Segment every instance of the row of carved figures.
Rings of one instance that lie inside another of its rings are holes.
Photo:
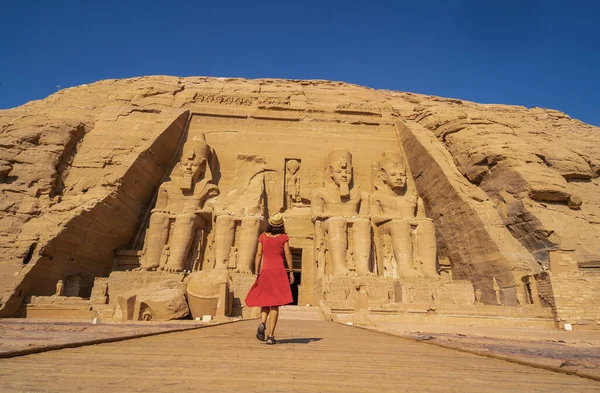
[[[438,278],[436,263],[437,250],[433,222],[426,217],[422,199],[415,194],[407,194],[407,176],[404,162],[399,154],[392,152],[384,152],[378,161],[378,173],[375,185],[376,191],[370,195],[353,184],[353,169],[351,152],[344,149],[338,149],[329,153],[326,160],[326,175],[324,181],[324,187],[314,190],[311,196],[311,206],[315,230],[317,258],[322,274],[341,275],[369,275],[374,274],[392,277],[410,277],[421,276]],[[376,258],[377,264],[372,266],[372,240],[375,241]]]
[[[426,276],[437,277],[435,232],[432,221],[425,216],[423,201],[416,194],[407,192],[407,177],[405,164],[401,156],[393,152],[385,152],[379,159],[375,191],[370,195],[353,183],[352,154],[344,149],[335,149],[326,156],[324,187],[313,190],[310,199],[315,232],[316,260],[322,274],[339,275],[368,275],[373,274],[395,277]],[[257,240],[264,218],[264,172],[266,163],[260,156],[240,154],[234,182],[236,187],[226,196],[219,196],[218,186],[214,184],[210,163],[214,153],[206,143],[204,135],[186,141],[177,169],[171,175],[171,179],[160,186],[155,207],[151,213],[139,270],[162,270],[170,272],[179,272],[185,269],[194,244],[207,244],[209,231],[211,247],[214,251],[213,268],[227,268],[233,249],[238,272],[252,273]],[[286,187],[287,206],[299,202],[298,179],[298,161],[291,160],[286,163],[287,176]],[[239,237],[234,248],[235,236]]]

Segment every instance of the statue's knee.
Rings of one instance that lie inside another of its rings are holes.
[[[417,227],[417,232],[420,233],[430,235],[435,235],[435,228],[433,222],[429,220],[425,220],[421,222],[420,221]]]
[[[150,221],[150,225],[159,225],[164,223],[168,221],[168,214],[160,212],[156,212],[151,215]]]
[[[216,222],[218,224],[228,224],[232,222],[234,218],[228,215],[219,215],[218,217],[217,215]]]
[[[260,217],[243,217],[241,221],[241,225],[244,227],[249,228],[253,228],[258,227],[261,221]]]
[[[401,220],[393,220],[390,224],[393,229],[397,231],[404,232],[409,232],[411,229],[411,223],[407,221]]]
[[[425,228],[430,231],[434,231],[435,229],[435,227],[432,221],[428,220],[425,220],[419,225]]]
[[[178,216],[178,218],[181,217],[186,220],[191,221],[195,219],[197,214],[189,212],[191,213],[183,213]]]
[[[215,227],[218,231],[226,231],[230,230],[234,228],[234,218],[230,216],[227,216],[223,215],[216,218]]]
[[[346,227],[346,220],[340,217],[333,217],[335,218],[330,218],[327,222],[327,226],[329,230],[336,229],[345,229]]]
[[[194,225],[195,219],[195,215],[192,213],[182,213],[176,217],[175,226],[175,228],[180,227],[188,227],[192,225]]]
[[[371,227],[370,222],[368,219],[356,219],[358,220],[354,221],[353,226],[356,230],[363,232],[370,232]]]

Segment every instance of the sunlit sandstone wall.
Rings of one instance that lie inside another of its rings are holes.
[[[600,274],[589,271],[574,270],[569,272],[554,274],[550,275],[550,280],[553,291],[555,302],[556,315],[560,324],[568,323],[586,328],[600,328],[599,320],[600,322]]]
[[[188,111],[168,109],[154,112],[142,112],[128,108],[113,108],[101,114],[89,132],[82,136],[71,164],[48,195],[41,194],[34,210],[27,205],[30,216],[21,226],[15,229],[14,239],[16,245],[28,248],[25,256],[19,247],[3,259],[3,301],[1,315],[14,315],[26,295],[50,295],[54,293],[56,282],[70,276],[81,276],[80,296],[89,296],[95,276],[108,276],[111,270],[114,250],[129,246],[156,188],[162,181],[176,151],[188,117]],[[22,204],[16,216],[24,210]]]
[[[545,287],[550,288],[552,293],[550,297],[559,327],[569,324],[586,329],[600,329],[600,261],[577,262],[575,250],[555,250],[550,252],[549,258],[550,262],[550,270],[542,274]]]
[[[503,289],[503,303],[510,305],[517,305],[517,287],[520,276],[531,274],[539,270],[537,263],[530,253],[510,235],[500,220],[492,204],[481,190],[464,179],[449,159],[449,154],[433,135],[418,125],[399,123],[397,126],[399,137],[404,146],[418,190],[427,205],[430,217],[434,219],[441,253],[448,256],[453,263],[453,273],[456,278],[467,279],[473,281],[475,288],[481,290],[484,303],[492,304],[496,301],[493,286],[493,277]]]
[[[222,199],[231,192],[236,168],[237,154],[257,154],[265,159],[267,168],[265,175],[266,216],[284,209],[285,164],[288,159],[299,160],[300,193],[305,207],[287,213],[286,228],[292,249],[302,250],[302,277],[300,302],[315,304],[312,285],[315,277],[313,253],[313,226],[309,205],[310,192],[323,185],[324,167],[325,158],[330,151],[341,147],[346,148],[353,154],[354,184],[369,193],[373,191],[373,164],[384,151],[400,151],[393,123],[380,123],[379,115],[369,124],[360,123],[361,115],[329,114],[337,121],[319,121],[322,116],[310,117],[311,121],[305,121],[308,115],[298,110],[276,111],[263,110],[259,113],[247,113],[242,110],[228,114],[192,105],[192,116],[187,138],[204,132],[208,144],[214,149],[218,163],[218,184]]]
[[[600,253],[600,196],[599,189],[600,159],[599,129],[569,118],[558,111],[498,105],[482,105],[459,100],[370,89],[342,83],[325,81],[248,80],[216,78],[143,77],[124,80],[110,80],[63,90],[43,100],[0,112],[0,249],[4,252],[0,264],[1,306],[7,316],[7,301],[29,295],[47,293],[64,270],[64,264],[40,263],[40,270],[53,276],[18,289],[18,284],[33,270],[47,245],[75,219],[94,206],[115,206],[102,212],[102,218],[120,240],[100,249],[101,257],[88,259],[95,235],[103,236],[106,227],[97,227],[76,252],[70,247],[66,254],[86,256],[85,275],[105,274],[111,247],[123,247],[137,235],[127,228],[130,237],[116,234],[145,214],[158,176],[134,176],[143,183],[144,194],[127,208],[132,214],[119,221],[124,212],[108,199],[128,184],[116,181],[112,173],[128,174],[137,158],[146,156],[160,135],[183,133],[180,117],[185,111],[240,116],[266,125],[263,137],[282,124],[299,123],[297,132],[316,133],[326,129],[337,137],[357,125],[365,135],[381,135],[379,131],[403,123],[411,133],[398,132],[419,192],[423,193],[429,215],[437,221],[440,256],[449,258],[458,277],[473,280],[476,289],[482,290],[489,304],[493,276],[504,289],[505,301],[516,298],[510,290],[523,272],[539,270],[547,265],[549,249],[574,250],[574,259],[579,262],[598,260]],[[98,140],[94,143],[105,148],[101,162],[89,155],[79,157],[87,141],[97,130]],[[216,134],[207,136],[209,143],[220,144],[218,137],[229,120],[214,121]],[[105,133],[96,124],[112,112],[115,126]],[[175,136],[170,137],[164,160],[171,161],[176,149]],[[370,175],[363,168],[357,172],[357,183],[364,187]],[[222,188],[226,190],[229,177],[223,169]],[[282,163],[266,158],[281,170]],[[357,144],[357,160],[364,153]],[[322,162],[310,170],[319,173]],[[54,249],[62,252],[61,240]],[[82,219],[81,229],[90,223]],[[82,170],[76,177],[72,169]],[[177,131],[168,131],[173,123]]]
[[[221,193],[226,196],[231,189],[235,171],[236,158],[239,153],[257,154],[264,158],[267,164],[266,189],[268,200],[268,208],[271,214],[283,208],[284,194],[284,167],[286,159],[295,158],[301,161],[301,172],[300,186],[302,198],[308,200],[313,189],[322,187],[325,158],[330,151],[340,147],[346,148],[353,154],[354,184],[368,192],[372,192],[372,164],[386,150],[398,151],[399,147],[393,125],[372,126],[321,122],[305,122],[297,120],[248,119],[223,118],[205,115],[192,117],[189,132],[190,136],[201,131],[205,133],[207,142],[215,151],[218,157],[221,177],[218,183]]]

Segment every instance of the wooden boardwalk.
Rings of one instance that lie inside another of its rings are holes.
[[[280,343],[269,347],[254,338],[257,321],[247,321],[183,332],[49,352],[0,360],[0,392],[103,392],[412,392],[562,392],[600,392],[600,382],[451,350],[324,321],[294,320],[281,320],[276,336]]]

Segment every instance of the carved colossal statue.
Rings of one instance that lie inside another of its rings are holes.
[[[391,152],[384,152],[378,162],[378,178],[376,182],[376,190],[370,197],[370,209],[371,219],[376,228],[376,235],[380,243],[381,238],[386,235],[391,236],[391,246],[394,262],[391,267],[394,272],[387,274],[393,277],[409,277],[422,276],[437,278],[436,256],[437,252],[434,226],[431,219],[426,218],[422,199],[416,195],[407,194],[407,177],[404,162],[399,154]]]
[[[216,203],[215,214],[215,229],[214,242],[215,268],[224,269],[235,266],[235,271],[243,273],[252,273],[253,271],[258,236],[260,232],[264,211],[264,173],[266,169],[266,163],[262,157],[256,155],[238,154],[236,165],[236,171],[232,189],[226,197]]]
[[[359,186],[353,186],[353,175],[352,156],[347,149],[337,149],[327,154],[324,178],[324,187],[313,190],[311,198],[311,206],[316,235],[317,244],[323,240],[319,237],[324,236],[324,244],[330,265],[328,270],[329,274],[337,276],[350,275],[349,264],[360,275],[370,275],[371,228],[368,216],[368,193],[360,191]],[[351,238],[350,245],[347,239]]]
[[[170,272],[181,272],[185,268],[190,251],[198,230],[204,229],[211,218],[211,212],[209,206],[204,207],[206,200],[219,194],[216,185],[212,184],[212,174],[208,164],[212,151],[206,143],[203,133],[187,141],[184,145],[182,154],[178,167],[171,175],[172,179],[160,186],[155,207],[152,211],[150,221],[145,240],[145,249],[139,270],[154,270],[158,269]]]

